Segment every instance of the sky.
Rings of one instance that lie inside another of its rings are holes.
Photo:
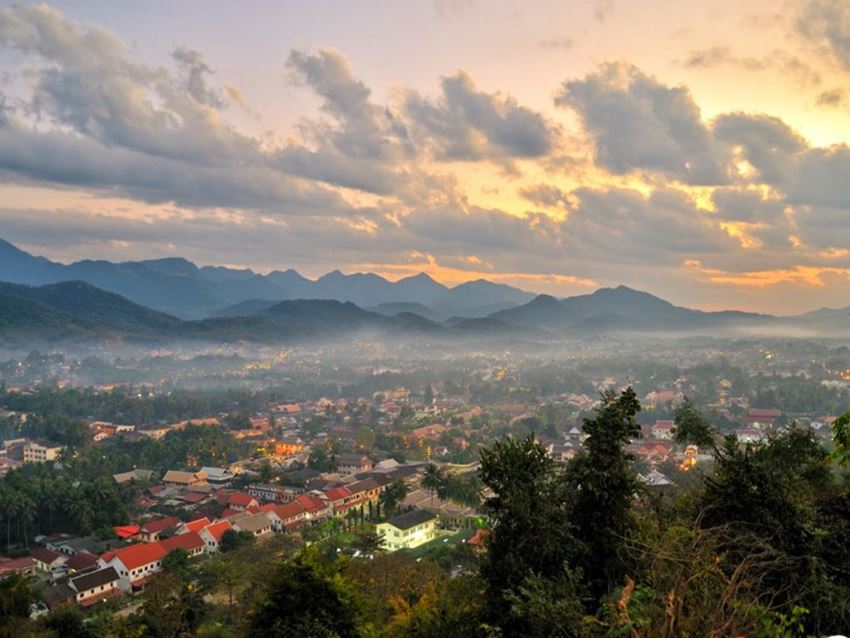
[[[850,4],[843,0],[762,0],[380,1],[294,3],[199,1],[126,3],[70,0],[53,4],[0,3],[0,236],[30,252],[64,262],[90,258],[124,261],[181,255],[197,263],[270,270],[294,268],[313,278],[331,270],[374,272],[393,279],[424,272],[449,285],[480,278],[565,297],[620,283],[651,292],[680,305],[709,309],[731,308],[785,314],[850,304]]]

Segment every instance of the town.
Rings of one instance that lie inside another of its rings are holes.
[[[648,344],[587,349],[586,344],[556,355],[480,352],[471,359],[446,353],[412,364],[410,354],[342,348],[242,352],[211,357],[205,353],[134,353],[111,361],[59,353],[30,355],[2,363],[0,482],[1,574],[23,576],[33,594],[32,618],[75,606],[86,615],[138,611],[153,583],[177,563],[197,579],[223,555],[251,561],[310,546],[360,562],[399,552],[415,560],[437,561],[451,577],[476,571],[492,522],[485,502],[492,493],[481,483],[479,451],[504,436],[532,436],[556,465],[567,465],[588,438],[581,422],[599,407],[600,393],[632,386],[641,389],[640,433],[625,448],[644,488],[669,496],[712,470],[714,442],[677,436],[687,418],[704,414],[717,436],[734,435],[741,445],[762,445],[789,427],[804,428],[825,446],[831,446],[834,422],[850,398],[847,377],[850,355],[846,347],[812,342],[669,343],[658,353]],[[166,366],[173,374],[156,384],[149,380]],[[126,380],[104,384],[110,370]],[[208,585],[207,601],[215,601],[215,586]],[[227,377],[234,387],[220,389]]]

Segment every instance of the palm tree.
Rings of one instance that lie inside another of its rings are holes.
[[[81,533],[87,533],[91,529],[94,513],[91,503],[77,488],[69,493],[67,504],[67,510],[72,520]]]
[[[18,498],[18,517],[21,533],[26,547],[29,548],[27,528],[27,524],[31,523],[35,519],[36,505],[32,498],[27,493],[21,493]]]
[[[388,517],[396,511],[398,506],[408,494],[409,490],[406,484],[401,480],[396,480],[387,487],[380,495],[379,500],[383,507]]]
[[[433,508],[434,497],[438,491],[441,491],[446,481],[445,475],[436,464],[430,463],[426,468],[421,483],[423,488],[431,492],[431,505]]]

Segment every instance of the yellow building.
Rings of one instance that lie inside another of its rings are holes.
[[[411,549],[433,540],[436,536],[437,515],[423,510],[414,510],[395,517],[377,525],[377,532],[381,537],[381,548],[392,552],[401,549]]]

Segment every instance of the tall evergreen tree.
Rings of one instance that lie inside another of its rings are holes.
[[[618,395],[607,391],[602,398],[602,403],[593,416],[584,420],[583,430],[587,436],[583,448],[568,465],[565,478],[570,500],[570,519],[575,528],[575,534],[584,551],[579,563],[594,600],[623,584],[629,562],[625,552],[626,541],[633,532],[632,504],[639,489],[636,474],[630,465],[631,458],[625,447],[642,433],[635,418],[641,407],[632,388],[628,388]]]

